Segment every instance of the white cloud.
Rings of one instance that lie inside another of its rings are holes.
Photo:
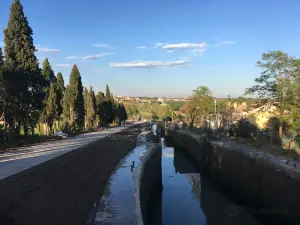
[[[136,48],[141,49],[147,49],[147,47],[145,46],[139,46]]]
[[[155,43],[154,46],[154,48],[157,48],[162,46],[166,43]]]
[[[81,59],[81,57],[77,56],[69,56],[65,58],[69,60],[74,60]]]
[[[59,49],[50,48],[42,47],[39,45],[35,45],[36,49],[37,47],[38,52],[52,53],[56,53],[59,52]]]
[[[97,47],[108,48],[113,48],[111,45],[107,44],[92,44],[93,47]]]
[[[57,67],[69,68],[73,66],[72,64],[56,64],[56,68]]]
[[[139,61],[120,63],[112,63],[111,62],[110,67],[115,67],[132,68],[149,68],[166,67],[185,66],[188,62],[187,58],[183,60],[171,61]]]
[[[203,54],[204,51],[205,53],[206,49],[194,49],[192,50],[191,50],[190,54],[196,56],[202,56]]]
[[[93,60],[98,59],[104,56],[111,55],[113,55],[113,53],[102,53],[98,54],[92,55],[87,55],[81,58],[84,60]]]
[[[224,45],[228,45],[235,44],[235,41],[224,41],[220,42],[217,44],[223,46]]]
[[[202,49],[208,46],[208,44],[206,43],[179,43],[175,44],[166,44],[161,47],[164,49],[171,50],[188,49],[195,49],[199,48]]]

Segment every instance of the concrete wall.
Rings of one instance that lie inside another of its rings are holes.
[[[284,165],[274,164],[268,162],[262,158],[257,157],[253,157],[253,154],[243,152],[236,149],[231,149],[215,141],[208,142],[205,138],[187,131],[180,131],[168,130],[169,139],[171,136],[175,147],[180,147],[196,164],[202,175],[206,176],[214,185],[229,196],[233,198],[247,210],[267,224],[300,224],[300,186],[299,171],[285,168]]]
[[[161,155],[162,153],[160,144],[156,143],[147,143],[148,150],[143,157],[140,164],[137,168],[134,174],[134,194],[136,210],[138,225],[149,225],[149,219],[148,215],[152,215],[151,211],[152,201],[150,200],[156,199],[155,195],[159,195],[162,189],[162,182],[161,159]]]

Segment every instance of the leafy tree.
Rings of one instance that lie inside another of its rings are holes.
[[[280,137],[282,136],[282,123],[284,119],[284,112],[287,108],[294,96],[293,89],[293,81],[295,77],[297,69],[297,62],[294,58],[289,56],[288,54],[281,51],[270,51],[262,55],[262,60],[257,62],[257,66],[263,69],[260,77],[255,79],[255,81],[257,84],[250,88],[246,89],[246,94],[257,94],[260,98],[262,104],[269,103],[275,105],[279,111],[279,118],[281,121],[278,132]]]
[[[190,127],[193,127],[194,121],[195,123],[198,119],[203,118],[206,122],[206,118],[209,113],[212,109],[213,103],[213,99],[211,90],[206,86],[200,86],[195,90],[193,90],[193,94],[189,101],[185,106],[184,110],[187,115],[188,115],[190,122]]]
[[[4,29],[4,42],[5,60],[5,64],[9,70],[15,71],[20,70],[28,72],[39,72],[39,68],[38,61],[34,53],[36,50],[34,45],[32,36],[33,32],[31,28],[28,23],[27,19],[24,14],[23,10],[23,6],[21,5],[20,0],[14,0],[10,8],[9,21],[6,29]]]

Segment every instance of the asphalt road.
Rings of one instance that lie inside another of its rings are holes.
[[[83,134],[65,139],[57,141],[43,143],[28,147],[23,147],[0,154],[0,180],[44,162],[74,150],[87,144],[95,141],[122,130],[127,127],[118,127],[100,131]]]

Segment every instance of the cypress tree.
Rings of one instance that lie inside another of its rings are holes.
[[[85,124],[84,122],[85,126],[85,129],[89,128],[88,127],[88,114],[87,110],[88,112],[89,97],[88,89],[85,87],[84,90],[84,95],[83,93],[84,99],[84,108],[85,114],[84,119],[85,117]]]
[[[90,91],[86,90],[88,89],[86,87],[84,91],[85,103],[85,109],[86,127],[89,129],[94,127],[94,124],[96,115],[96,111],[93,99],[93,91],[92,87],[90,87]]]
[[[96,108],[97,114],[99,117],[99,125],[101,126],[105,126],[107,123],[107,117],[105,112],[106,104],[105,96],[103,92],[98,92],[97,96],[96,97]]]
[[[106,93],[105,97],[107,101],[111,101],[111,96],[110,89],[108,85],[106,85]]]
[[[43,63],[42,69],[42,73],[45,79],[46,79],[49,84],[49,87],[52,82],[56,82],[56,78],[50,64],[48,60],[48,58],[46,58]]]
[[[4,59],[2,49],[0,46],[0,69],[4,64]]]
[[[64,81],[62,74],[59,72],[57,75],[56,80],[57,90],[59,106],[58,108],[59,118],[60,119],[62,118],[63,108],[63,99],[65,90]]]
[[[33,41],[32,34],[33,36],[33,31],[29,25],[27,19],[24,14],[23,10],[23,6],[21,5],[20,0],[14,0],[10,8],[9,21],[6,29],[4,29],[4,40],[5,64],[9,70],[13,70],[14,71],[19,70],[29,72],[39,72],[39,68],[38,61],[34,53],[36,50]]]
[[[53,82],[50,86],[47,100],[46,107],[46,120],[47,124],[50,129],[50,133],[52,133],[52,130],[54,119],[58,119],[59,113],[58,109],[59,110],[58,106],[59,106],[58,98],[56,84],[54,83]]]
[[[61,93],[64,93],[65,89],[63,76],[61,72],[58,72],[57,75],[56,79],[57,81],[57,85]]]
[[[72,124],[74,132],[75,131],[79,131],[83,129],[84,123],[84,104],[83,93],[83,89],[80,72],[79,73],[78,66],[74,65],[71,72],[70,77],[69,86],[70,92],[68,97],[69,99],[70,109],[70,113],[71,121],[75,122]]]
[[[5,59],[4,64],[8,71],[13,77],[13,82],[7,82],[7,86],[13,86],[14,89],[18,90],[18,94],[10,96],[10,107],[9,111],[14,113],[8,115],[9,126],[15,128],[17,134],[19,134],[21,123],[23,126],[25,135],[27,135],[28,125],[30,125],[33,134],[35,124],[37,123],[39,116],[39,112],[43,107],[44,94],[45,81],[41,75],[37,59],[34,53],[36,50],[34,45],[32,36],[33,32],[23,12],[23,7],[20,2],[20,0],[14,0],[10,8],[9,21],[6,29],[4,29],[4,47]]]
[[[62,129],[67,132],[69,132],[70,123],[72,123],[70,115],[70,89],[68,84],[65,89],[64,95],[63,98],[63,112],[62,116],[63,120],[63,125]]]

